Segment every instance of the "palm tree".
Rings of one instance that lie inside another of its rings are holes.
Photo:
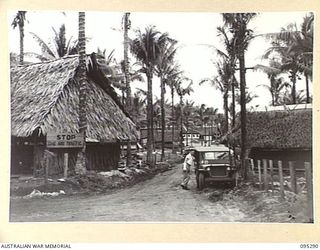
[[[206,125],[205,128],[208,127],[208,122],[209,124],[209,138],[212,137],[209,140],[209,144],[210,146],[213,139],[213,125],[217,115],[218,109],[216,108],[211,107],[207,107],[204,111],[203,116],[204,114],[204,120]]]
[[[193,112],[193,108],[194,102],[192,101],[187,100],[185,103],[185,104],[182,111],[183,116],[185,119],[184,125],[185,125],[187,133],[186,140],[186,146],[188,146],[188,134],[190,126],[193,127],[194,124],[192,120],[189,119],[192,117]],[[192,144],[192,136],[190,140],[191,146]]]
[[[164,46],[160,48],[160,51],[159,56],[155,70],[157,74],[160,79],[161,99],[161,128],[162,126],[161,132],[161,136],[162,140],[161,145],[161,161],[165,160],[164,159],[164,148],[165,118],[165,110],[164,106],[165,92],[165,85],[168,79],[174,71],[175,69],[176,68],[172,67],[175,54],[176,54],[176,46],[175,48],[176,41],[175,41],[171,39],[167,41],[167,42]]]
[[[186,95],[190,95],[191,92],[193,92],[193,88],[192,87],[193,81],[190,79],[186,78],[182,78],[177,84],[177,88],[176,90],[178,95],[180,99],[180,126],[181,144],[181,154],[183,150],[183,129],[183,97]],[[189,83],[186,87],[182,87],[183,80],[184,81],[189,81]]]
[[[124,53],[123,68],[125,81],[126,91],[126,106],[129,107],[131,106],[131,89],[130,85],[129,68],[129,59],[128,55],[129,43],[128,30],[130,29],[131,25],[131,23],[129,19],[130,13],[126,12],[123,17],[123,27],[124,33],[123,31],[124,41]]]
[[[269,62],[269,66],[261,65],[259,64],[255,66],[254,67],[255,70],[260,70],[265,73],[266,73],[270,82],[270,85],[263,84],[258,86],[262,86],[266,88],[270,92],[272,99],[272,106],[274,106],[278,104],[279,98],[280,93],[282,89],[288,85],[288,83],[284,81],[284,77],[278,77],[281,73],[281,65],[278,61],[274,59],[270,59]]]
[[[236,127],[235,126],[236,113],[235,110],[235,92],[237,87],[238,89],[238,83],[236,79],[234,73],[235,75],[236,55],[236,38],[234,34],[233,34],[229,31],[228,30],[227,26],[217,27],[218,36],[222,38],[221,41],[223,43],[224,51],[216,48],[216,51],[219,57],[221,57],[229,68],[228,70],[230,79],[229,78],[231,88],[232,98],[231,112],[232,116],[232,128]]]
[[[143,34],[140,30],[137,30],[135,39],[131,40],[131,44],[130,48],[132,53],[141,64],[141,70],[146,74],[148,85],[147,111],[147,126],[148,132],[147,137],[147,162],[153,166],[153,162],[152,151],[154,150],[153,123],[153,117],[152,113],[153,111],[152,104],[153,106],[152,87],[152,81],[155,67],[157,63],[161,49],[167,42],[168,38],[168,34],[166,33],[162,34],[156,30],[154,26],[148,26]]]
[[[204,79],[200,81],[200,85],[206,82],[208,82],[217,89],[223,94],[224,110],[225,120],[225,124],[223,132],[226,133],[228,132],[228,103],[228,94],[230,87],[231,80],[233,79],[232,73],[230,70],[229,64],[224,60],[221,60],[217,62],[216,61],[215,66],[216,66],[218,75],[212,79],[208,78]]]
[[[223,15],[223,19],[226,25],[234,36],[235,40],[235,51],[238,61],[239,59],[240,77],[240,101],[241,112],[240,110],[241,118],[241,156],[240,154],[241,161],[241,165],[243,170],[244,178],[247,179],[247,170],[245,166],[246,148],[246,139],[247,135],[246,124],[246,82],[245,75],[246,71],[245,62],[245,51],[247,50],[249,43],[253,38],[253,30],[248,29],[248,25],[252,19],[256,16],[256,13],[226,13],[221,15]]]
[[[132,104],[131,99],[131,90],[130,86],[129,69],[128,46],[129,44],[128,31],[130,28],[131,24],[129,18],[130,13],[126,12],[123,17],[124,43],[124,56],[123,65],[124,77],[126,93],[126,110],[128,111],[129,107],[130,109]],[[129,166],[131,165],[131,143],[128,139],[127,146],[127,156],[126,165]]]
[[[303,73],[305,77],[306,81],[307,102],[311,101],[310,100],[309,87],[309,77],[312,76],[313,44],[313,24],[314,18],[313,13],[309,13],[304,19],[299,30],[296,23],[291,23],[286,27],[281,29],[281,31],[277,33],[266,34],[266,37],[272,41],[271,46],[266,52],[264,56],[266,58],[273,56],[273,52],[277,54],[281,57],[282,61],[282,70],[288,72],[289,72],[289,78],[291,79],[292,85],[291,91],[292,99],[293,104],[296,103],[296,82],[299,73]]]
[[[39,36],[36,34],[32,32],[30,33],[32,36],[37,42],[41,48],[42,53],[41,54],[33,53],[26,54],[30,56],[34,56],[38,59],[42,61],[46,61],[55,59],[63,57],[67,55],[73,55],[78,54],[78,42],[73,40],[71,36],[67,41],[66,36],[66,29],[64,24],[62,24],[59,29],[59,31],[57,31],[52,27],[54,34],[54,35],[52,39],[52,43],[55,47],[52,47],[51,42],[47,43]]]
[[[24,59],[24,24],[26,20],[26,11],[18,11],[11,25],[14,29],[18,26],[19,26],[20,42],[20,47],[19,62],[22,66]]]
[[[85,156],[86,148],[86,144],[85,142],[87,125],[86,108],[86,96],[87,92],[86,81],[86,56],[85,51],[86,47],[85,30],[85,12],[79,12],[79,35],[78,39],[79,43],[79,68],[78,72],[79,88],[79,133],[83,133],[84,139],[84,144],[83,148],[79,152],[77,157],[76,166],[76,171],[80,174],[84,174],[86,171],[86,154]]]
[[[176,121],[175,113],[174,100],[175,91],[177,90],[179,83],[179,82],[182,77],[182,71],[180,71],[179,66],[180,65],[175,64],[173,65],[171,65],[169,71],[165,80],[165,84],[169,86],[170,87],[171,97],[171,119],[172,139],[172,152],[174,152],[174,141],[175,137],[174,137]]]

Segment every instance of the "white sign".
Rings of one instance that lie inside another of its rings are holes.
[[[47,144],[46,142],[47,148],[82,148],[84,144],[84,134],[82,133],[67,133],[49,132],[47,135]]]

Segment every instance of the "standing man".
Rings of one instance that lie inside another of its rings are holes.
[[[188,185],[188,183],[190,179],[191,168],[194,168],[194,151],[190,151],[190,152],[185,158],[183,165],[183,180],[181,184],[181,187],[186,190],[189,190]]]

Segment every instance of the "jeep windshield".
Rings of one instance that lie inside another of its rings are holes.
[[[227,151],[223,152],[203,152],[202,155],[203,160],[214,160],[229,159],[229,152]]]

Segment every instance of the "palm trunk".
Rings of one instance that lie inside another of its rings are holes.
[[[86,84],[86,59],[85,50],[86,46],[85,41],[85,12],[79,12],[79,39],[78,37],[79,45],[79,69],[78,73],[79,85],[79,133],[83,133],[84,139],[84,145],[82,149],[78,153],[76,164],[76,170],[75,168],[77,174],[86,174],[86,144],[85,142],[87,125],[86,108],[86,93],[87,89]]]
[[[296,85],[297,71],[295,71],[297,70],[293,71],[291,77],[292,75],[292,93],[291,91],[292,99],[292,104],[296,104]]]
[[[165,87],[164,82],[162,77],[160,77],[161,91],[161,161],[164,161],[165,154],[164,150],[165,144],[165,110],[164,106],[165,92]]]
[[[309,79],[307,73],[305,73],[306,88],[306,103],[310,103],[310,99],[309,86]]]
[[[234,75],[233,75],[232,88],[232,128],[235,128],[236,113],[235,110],[235,80]]]
[[[174,133],[174,119],[175,121],[174,116],[174,89],[172,85],[171,90],[172,106],[172,125],[171,123],[172,127],[172,153],[174,153],[174,138],[175,140]]]
[[[182,107],[183,102],[182,97],[181,95],[180,98],[180,129],[181,139],[180,137],[181,141],[181,155],[183,152],[183,126],[182,128],[183,124],[183,120]]]
[[[125,13],[124,18],[124,72],[125,78],[126,94],[126,98],[127,112],[131,105],[131,89],[130,85],[128,63],[129,63],[128,54],[128,48],[129,40],[128,35],[129,21],[129,17],[130,13]]]
[[[152,154],[154,149],[154,145],[153,126],[153,107],[152,88],[152,73],[150,69],[148,69],[147,76],[148,87],[147,98],[147,163],[152,166],[153,166],[153,159]]]
[[[245,66],[245,62],[244,51],[241,51],[239,56],[240,76],[240,96],[241,116],[241,152],[240,156],[241,160],[241,166],[243,171],[243,175],[244,179],[247,179],[247,170],[245,165],[246,149],[246,139],[247,135],[246,124],[246,94],[245,89],[246,91],[246,87],[245,70],[246,72]]]
[[[129,113],[132,105],[131,98],[131,92],[129,76],[128,63],[128,42],[129,42],[128,38],[129,18],[130,13],[125,13],[124,18],[124,73],[125,77],[126,93],[126,109]],[[128,140],[127,145],[127,154],[126,165],[129,166],[131,165],[131,144],[130,140]]]
[[[20,24],[19,22],[19,26],[20,40],[20,50],[19,61],[20,65],[23,65],[24,59],[24,25],[23,20]]]
[[[226,89],[223,97],[224,105],[224,112],[225,120],[224,133],[227,133],[229,128],[228,123],[228,90]]]

